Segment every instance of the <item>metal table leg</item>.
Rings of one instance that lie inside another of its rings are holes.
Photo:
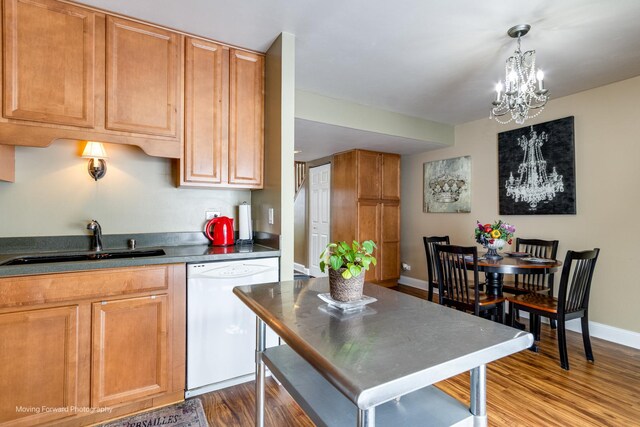
[[[375,407],[365,410],[358,409],[357,427],[375,427]]]
[[[256,370],[256,427],[264,427],[264,411],[265,389],[264,385],[265,375],[265,366],[262,361],[261,354],[265,350],[266,332],[266,325],[260,318],[256,317],[256,350],[255,354]]]
[[[485,427],[487,426],[486,402],[486,365],[481,365],[471,370],[470,387],[470,411],[474,416],[474,426]]]

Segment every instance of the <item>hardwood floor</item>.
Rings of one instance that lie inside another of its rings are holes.
[[[568,350],[571,370],[567,372],[560,368],[555,331],[543,324],[539,353],[524,351],[489,364],[487,371],[487,409],[490,426],[640,426],[640,351],[592,337],[595,364],[585,361],[581,334],[567,331]],[[207,417],[211,426],[254,426],[254,388],[251,382],[201,396]],[[282,387],[269,378],[266,389],[265,425],[272,427],[291,426],[302,427],[314,425]],[[440,383],[436,386],[464,403],[469,404],[469,374],[462,374]],[[401,287],[397,290],[425,299],[427,293]]]

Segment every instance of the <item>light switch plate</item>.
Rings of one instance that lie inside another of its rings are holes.
[[[273,208],[269,208],[268,211],[268,224],[273,225],[274,223],[274,210]]]

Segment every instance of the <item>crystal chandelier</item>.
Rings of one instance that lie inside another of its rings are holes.
[[[508,197],[513,197],[515,202],[522,201],[528,203],[531,209],[535,210],[540,202],[545,201],[550,201],[555,197],[557,192],[564,192],[563,180],[563,176],[558,174],[554,166],[551,174],[547,176],[547,163],[542,155],[541,148],[548,139],[548,135],[543,131],[539,136],[531,126],[530,140],[523,136],[518,139],[518,143],[524,152],[524,157],[518,168],[519,177],[515,179],[511,171],[510,176],[505,185]]]
[[[539,68],[536,72],[535,59],[535,50],[521,52],[520,38],[528,33],[531,25],[523,24],[510,28],[507,33],[511,38],[517,38],[517,48],[513,55],[506,60],[505,69],[505,78],[504,85],[501,80],[496,86],[496,99],[492,102],[493,106],[491,110],[490,118],[494,117],[498,122],[505,124],[514,120],[518,124],[523,124],[525,120],[535,117],[540,114],[548,99],[548,90],[544,88],[544,73]],[[499,118],[510,112],[511,119],[503,121]],[[529,115],[529,109],[540,109],[533,115]]]

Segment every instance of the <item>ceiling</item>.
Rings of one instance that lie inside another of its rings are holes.
[[[296,35],[296,88],[381,109],[453,125],[488,117],[495,84],[504,77],[504,60],[515,50],[515,43],[505,32],[515,24],[528,23],[533,28],[522,40],[522,50],[537,50],[537,65],[544,70],[546,85],[553,99],[640,75],[640,0],[531,0],[527,1],[497,0],[488,1],[468,0],[429,1],[409,0],[394,2],[363,0],[268,0],[181,0],[131,0],[123,3],[110,0],[82,0],[87,4],[258,51],[265,51],[282,30]],[[317,127],[297,121],[296,131],[311,128],[317,133]],[[313,139],[315,134],[301,135],[306,139]],[[335,135],[336,129],[327,129]],[[366,131],[359,138],[366,138]]]

